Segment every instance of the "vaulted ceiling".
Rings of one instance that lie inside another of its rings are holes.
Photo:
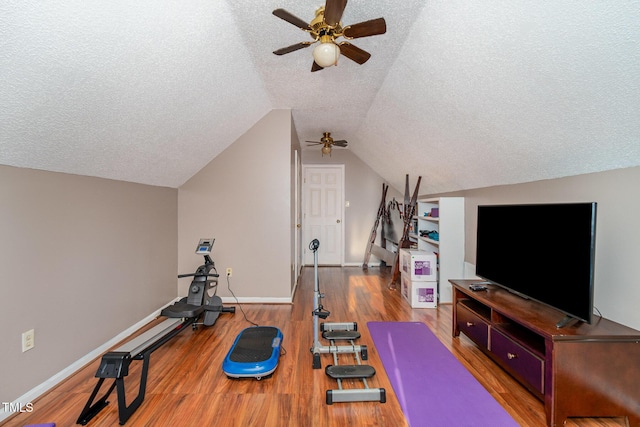
[[[311,47],[277,57],[272,51],[310,38],[305,32],[271,14],[279,7],[308,22],[323,0],[166,0],[112,1],[60,0],[9,0],[0,4],[0,164],[116,179],[177,188],[274,108],[290,108],[300,141],[319,139],[324,130],[349,141],[349,149],[398,189],[404,189],[404,174],[423,176],[421,193],[432,193],[530,181],[640,165],[640,1],[540,1],[349,0],[342,18],[344,26],[384,16],[387,34],[351,41],[373,55],[363,66],[342,56],[337,66],[311,73]]]

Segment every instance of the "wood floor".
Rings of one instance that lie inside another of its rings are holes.
[[[202,426],[206,425],[239,426],[376,426],[402,427],[407,425],[397,400],[366,327],[367,321],[423,321],[522,427],[546,426],[543,405],[479,351],[466,337],[451,338],[451,306],[444,304],[437,309],[411,309],[398,292],[387,289],[388,271],[372,268],[366,271],[356,267],[320,267],[319,272],[321,290],[325,295],[323,306],[331,312],[328,322],[358,322],[362,337],[359,343],[369,346],[369,362],[378,373],[369,383],[370,387],[385,387],[388,401],[384,404],[368,402],[325,404],[325,390],[337,387],[334,381],[325,376],[323,369],[313,370],[310,350],[313,340],[312,308],[313,304],[313,268],[305,268],[292,305],[242,305],[247,318],[257,324],[275,326],[282,329],[284,353],[273,377],[259,381],[251,379],[231,380],[221,371],[221,364],[234,339],[241,330],[249,326],[240,309],[234,314],[222,314],[213,327],[183,332],[152,354],[145,402],[128,421],[126,426]],[[59,426],[73,426],[96,382],[94,376],[99,363],[97,359],[33,403],[33,412],[19,414],[0,424],[4,427],[21,427],[26,424],[54,422]],[[116,396],[114,390],[109,405],[87,425],[94,427],[118,425]],[[567,426],[616,426],[625,425],[622,419],[576,419],[567,421]],[[140,362],[134,362],[127,378],[127,392],[135,398]],[[322,361],[324,366],[331,363],[331,355],[324,354]],[[230,287],[238,289],[243,285],[232,281]]]

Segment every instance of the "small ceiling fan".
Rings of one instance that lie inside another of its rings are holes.
[[[321,152],[323,156],[326,154],[331,155],[332,146],[346,147],[348,143],[346,140],[335,140],[330,136],[330,132],[324,132],[322,138],[318,141],[305,141],[311,145],[316,145],[320,144],[323,145]]]
[[[284,9],[277,9],[273,11],[274,15],[296,26],[309,34],[313,40],[299,43],[273,51],[277,55],[283,55],[309,46],[319,41],[319,45],[314,48],[313,53],[314,61],[310,71],[314,72],[337,64],[340,53],[359,64],[364,64],[372,55],[347,41],[335,42],[340,36],[348,40],[382,34],[386,33],[386,22],[383,17],[343,27],[340,21],[348,0],[326,0],[325,6],[316,10],[315,17],[309,24]]]

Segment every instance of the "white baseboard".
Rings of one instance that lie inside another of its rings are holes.
[[[10,403],[10,407],[16,407],[21,404],[23,406],[28,403],[33,401],[54,387],[89,363],[115,345],[137,331],[144,326],[158,317],[162,309],[167,306],[172,304],[180,298],[176,298],[175,300],[171,301],[145,318],[133,325],[110,340],[81,358],[45,381]],[[5,409],[5,405],[0,405],[0,422],[15,414],[8,409]]]
[[[339,265],[335,265],[335,267],[362,267],[363,264],[360,262],[349,262]],[[381,262],[377,261],[379,262],[370,263],[369,262],[368,267],[379,267]],[[307,265],[303,265],[303,267],[307,267],[312,268],[315,266],[312,264],[305,264]],[[325,267],[325,265],[320,265],[320,267]],[[334,268],[334,265],[329,266]]]
[[[235,304],[239,303],[242,304],[292,304],[292,297],[276,298],[249,297],[242,297],[238,298],[228,297],[223,297],[222,300],[223,304]]]

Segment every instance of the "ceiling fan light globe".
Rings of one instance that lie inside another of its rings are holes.
[[[331,152],[331,147],[329,146],[323,146],[322,150],[321,150],[323,155],[327,154],[328,156]]]
[[[316,63],[320,66],[324,68],[332,66],[337,64],[338,59],[340,55],[340,49],[335,43],[331,42],[321,43],[313,49],[313,56]]]

